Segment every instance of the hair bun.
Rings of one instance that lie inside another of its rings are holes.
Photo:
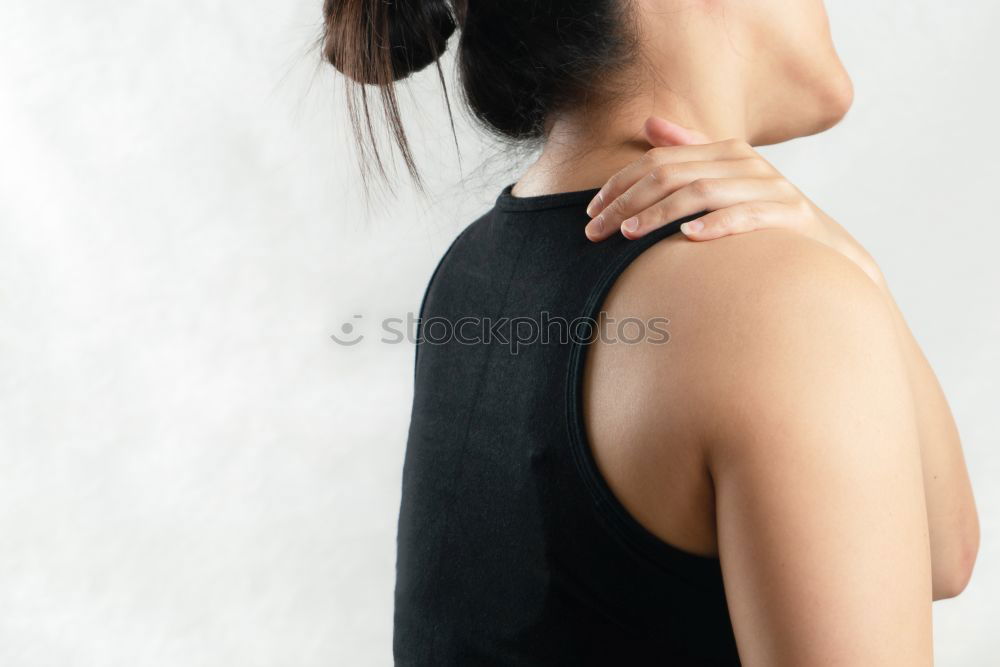
[[[397,80],[419,71],[433,63],[446,51],[448,40],[456,29],[456,24],[447,3],[443,0],[432,1],[412,0],[391,0],[390,5],[390,14],[389,19],[393,69]]]
[[[427,67],[445,52],[448,40],[456,29],[456,24],[447,0],[326,0],[324,10],[326,22],[325,57],[341,72],[360,83],[385,85],[404,78]]]

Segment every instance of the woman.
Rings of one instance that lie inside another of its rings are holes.
[[[932,600],[957,595],[969,579],[978,546],[977,518],[957,431],[939,386],[869,254],[750,148],[819,132],[837,123],[851,105],[852,88],[832,44],[820,0],[493,0],[489,1],[327,0],[325,54],[351,80],[376,86],[408,165],[414,168],[395,104],[393,82],[437,61],[455,27],[464,99],[485,127],[513,140],[542,141],[540,156],[486,214],[465,229],[442,259],[425,294],[398,537],[394,651],[397,665],[930,665]],[[373,129],[365,96],[354,101],[356,127]]]

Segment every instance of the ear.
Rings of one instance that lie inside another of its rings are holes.
[[[659,147],[711,143],[707,137],[696,130],[686,128],[663,118],[652,116],[647,119],[644,125],[644,133],[649,143],[655,147]]]

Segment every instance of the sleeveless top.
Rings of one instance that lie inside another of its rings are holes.
[[[718,561],[673,547],[648,531],[618,502],[595,464],[582,421],[581,382],[588,341],[603,301],[617,277],[641,252],[678,230],[684,218],[631,242],[619,234],[598,244],[585,239],[586,206],[598,189],[519,198],[506,186],[491,210],[463,230],[442,258],[425,293],[418,323],[413,406],[404,464],[397,542],[393,651],[396,666],[556,665],[675,666],[740,665]]]

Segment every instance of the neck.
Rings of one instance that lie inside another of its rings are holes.
[[[657,104],[648,98],[641,104],[637,102],[627,107],[601,115],[585,116],[581,113],[559,118],[552,124],[539,157],[528,167],[514,189],[516,196],[530,196],[555,192],[599,188],[614,174],[643,155],[651,148],[643,133],[643,125],[648,116],[659,116],[700,131],[714,141],[730,138],[747,138],[741,118],[728,118],[723,114],[700,114],[682,105]]]
[[[748,127],[749,107],[746,92],[751,88],[740,61],[731,57],[732,49],[717,40],[718,30],[678,31],[672,35],[644,45],[644,57],[629,71],[619,76],[630,83],[628,94],[610,95],[603,101],[557,114],[550,122],[541,154],[514,187],[514,195],[525,196],[600,187],[615,173],[651,148],[643,135],[643,124],[649,116],[659,116],[701,132],[714,141],[730,138],[751,139]]]

